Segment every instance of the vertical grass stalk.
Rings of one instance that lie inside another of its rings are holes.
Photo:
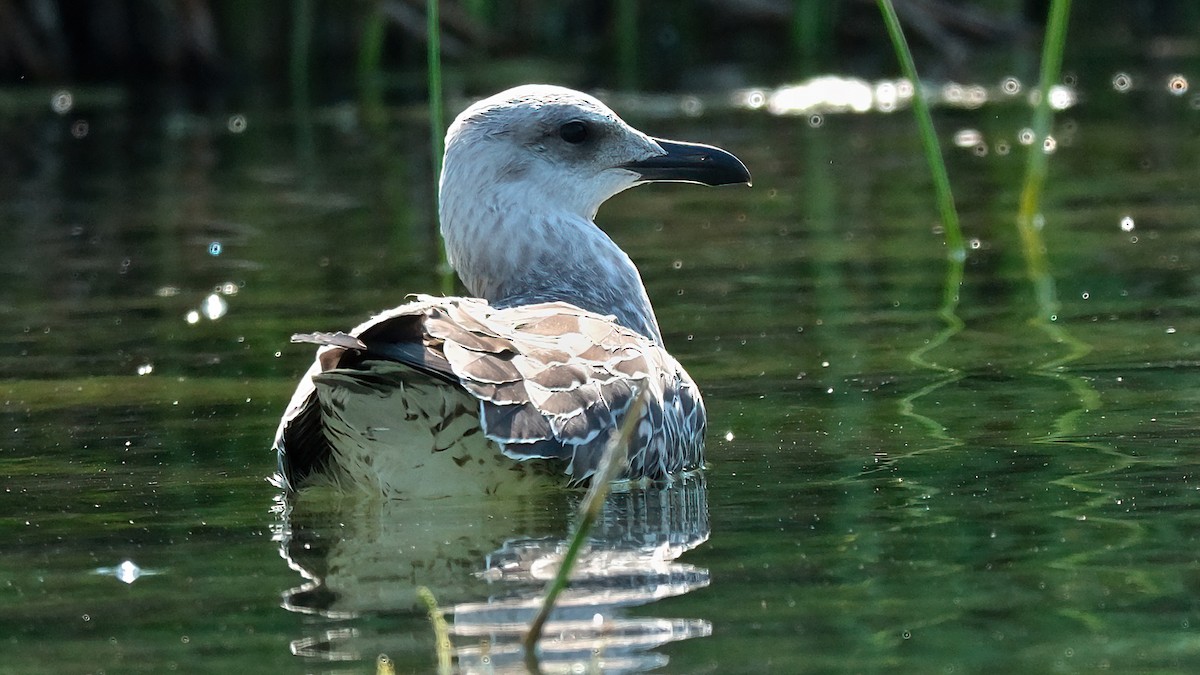
[[[1071,0],[1052,0],[1043,45],[1039,81],[1039,97],[1035,108],[1033,122],[1034,141],[1030,146],[1026,169],[1026,174],[1019,206],[1019,221],[1031,224],[1040,207],[1041,196],[1048,167],[1048,155],[1045,149],[1045,142],[1049,138],[1053,119],[1053,111],[1050,102],[1050,91],[1060,77]]]
[[[440,34],[439,0],[427,0],[427,44],[428,90],[432,157],[435,185],[440,178],[441,167],[444,151],[444,114],[443,103]]]
[[[912,84],[913,90],[912,104],[927,162],[933,179],[949,257],[960,261],[965,258],[966,253],[946,167],[929,110],[909,47],[891,0],[877,0],[881,12],[904,76]]]
[[[1049,152],[1046,144],[1051,135],[1053,111],[1050,99],[1050,90],[1060,78],[1071,0],[1051,0],[1043,47],[1039,81],[1039,97],[1036,104],[1033,121],[1034,141],[1029,148],[1025,178],[1018,208],[1017,221],[1028,276],[1033,286],[1038,314],[1033,321],[1055,341],[1068,347],[1068,354],[1040,365],[1042,370],[1049,371],[1080,358],[1091,350],[1091,346],[1070,334],[1065,327],[1055,323],[1060,306],[1042,233],[1043,220],[1040,216],[1043,190],[1048,169]]]
[[[386,36],[386,20],[377,3],[370,3],[360,41],[357,64],[357,76],[360,93],[360,99],[365,118],[372,127],[379,128],[383,123],[382,86],[382,75],[381,68],[384,40]]]
[[[1035,298],[1042,322],[1056,321],[1058,303],[1042,234],[1041,199],[1048,169],[1048,153],[1046,144],[1051,135],[1053,112],[1050,100],[1050,90],[1059,79],[1071,0],[1052,0],[1044,39],[1039,80],[1039,97],[1035,106],[1033,122],[1034,140],[1029,147],[1025,176],[1018,208],[1017,225],[1029,277],[1034,285]]]
[[[1091,345],[1076,337],[1057,319],[1060,306],[1043,236],[1042,198],[1048,167],[1053,114],[1050,92],[1060,78],[1071,0],[1051,0],[1042,51],[1037,100],[1033,120],[1034,142],[1029,146],[1025,178],[1018,208],[1017,225],[1021,240],[1027,275],[1033,287],[1037,313],[1030,321],[1055,342],[1066,347],[1066,354],[1038,364],[1034,372],[1066,384],[1079,401],[1078,406],[1056,417],[1053,430],[1037,441],[1045,443],[1067,442],[1082,449],[1104,453],[1124,461],[1127,467],[1131,459],[1105,445],[1081,443],[1074,440],[1086,415],[1101,408],[1103,403],[1090,378],[1064,371],[1066,365],[1081,358],[1091,351]],[[1097,492],[1095,485],[1088,481],[1071,479],[1063,482],[1079,492]],[[1077,518],[1077,512],[1068,510],[1055,515]]]
[[[928,343],[909,354],[909,360],[919,366],[951,373],[954,369],[935,364],[925,357],[928,353],[944,344],[963,329],[963,323],[956,313],[963,277],[966,250],[945,163],[929,109],[913,58],[891,0],[878,0],[878,4],[903,74],[913,86],[912,108],[935,189],[937,202],[943,227],[949,262],[943,290],[942,302],[938,314],[945,325]]]
[[[427,0],[427,50],[429,117],[434,187],[434,204],[438,205],[440,176],[444,152],[444,137],[445,129],[442,84],[440,33],[439,0]],[[444,246],[437,246],[438,268],[441,290],[446,295],[452,295],[454,288],[454,275],[449,265]],[[438,218],[434,217],[434,226],[440,237],[440,230],[437,226]]]
[[[626,451],[638,425],[645,405],[645,398],[641,390],[635,390],[634,397],[616,437],[607,446],[580,508],[580,519],[555,576],[548,585],[542,605],[532,621],[523,641],[526,666],[530,672],[540,672],[537,649],[545,624],[554,608],[558,596],[567,587],[571,572],[594,524],[601,512],[612,482],[624,467]]]

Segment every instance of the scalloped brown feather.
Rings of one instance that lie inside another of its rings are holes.
[[[653,341],[604,317],[560,301],[498,309],[479,299],[418,296],[415,301],[378,316],[347,333],[318,333],[299,335],[293,339],[322,344],[317,363],[299,389],[280,429],[281,473],[289,485],[306,472],[287,465],[293,448],[318,446],[324,441],[335,460],[346,438],[312,438],[313,433],[329,434],[316,424],[292,425],[292,420],[311,411],[319,392],[310,382],[322,372],[341,373],[341,378],[323,378],[324,385],[350,386],[355,377],[370,379],[370,366],[382,357],[424,370],[437,363],[433,371],[475,398],[484,434],[498,445],[498,450],[512,459],[552,458],[569,461],[566,471],[574,480],[585,480],[595,469],[606,444],[630,407],[635,391],[646,391],[654,405],[647,406],[634,444],[629,449],[628,477],[658,477],[701,466],[704,417],[697,390],[678,363]],[[321,415],[347,414],[325,408]]]

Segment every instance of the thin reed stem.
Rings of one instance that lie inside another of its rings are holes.
[[[384,43],[386,35],[386,19],[377,3],[372,3],[369,8],[364,24],[360,41],[357,64],[357,74],[361,105],[364,117],[371,128],[378,129],[383,127],[385,119],[382,97],[382,89],[383,81],[381,69]]]
[[[933,179],[949,257],[953,260],[965,259],[966,252],[948,174],[929,110],[909,47],[891,0],[877,0],[881,12],[904,76],[912,84],[913,90],[912,104],[928,166]]]
[[[445,131],[441,60],[440,33],[439,0],[427,0],[427,49],[430,140],[431,144],[435,202],[438,203],[440,177],[444,152],[444,135]],[[454,274],[450,267],[444,246],[438,246],[438,267],[441,289],[444,295],[452,295],[454,288]],[[435,230],[437,221],[435,217]]]
[[[627,447],[635,432],[645,404],[645,398],[640,391],[635,391],[633,400],[617,435],[607,447],[595,474],[591,477],[591,484],[580,507],[580,520],[554,578],[548,585],[542,606],[532,621],[523,641],[526,666],[532,672],[540,672],[537,649],[545,624],[554,608],[558,597],[568,584],[571,572],[594,524],[601,512],[612,482],[624,467]]]
[[[1035,107],[1033,123],[1034,141],[1029,148],[1025,177],[1017,217],[1017,227],[1021,240],[1027,275],[1033,284],[1037,314],[1032,321],[1056,341],[1067,346],[1068,354],[1040,365],[1042,369],[1049,371],[1079,359],[1091,350],[1090,345],[1075,337],[1063,326],[1057,323],[1060,306],[1043,236],[1044,218],[1040,215],[1043,190],[1047,176],[1053,113],[1050,91],[1060,77],[1071,0],[1052,0],[1044,39],[1039,84],[1039,98]]]
[[[1041,61],[1039,88],[1039,98],[1035,108],[1033,122],[1034,141],[1030,146],[1026,169],[1026,174],[1019,205],[1018,221],[1025,227],[1032,227],[1035,216],[1040,208],[1041,198],[1048,166],[1048,153],[1045,144],[1050,136],[1053,114],[1050,98],[1050,90],[1059,79],[1066,38],[1067,26],[1070,9],[1070,0],[1052,0],[1044,40]]]
[[[1052,0],[1044,39],[1039,86],[1039,98],[1036,104],[1033,121],[1034,141],[1029,146],[1025,177],[1017,213],[1017,227],[1027,268],[1027,273],[1034,285],[1036,303],[1039,313],[1038,320],[1048,325],[1056,320],[1059,304],[1042,234],[1043,219],[1040,215],[1043,190],[1048,169],[1049,149],[1046,145],[1051,137],[1053,114],[1049,92],[1060,76],[1070,4],[1070,0]]]
[[[435,185],[435,194],[440,175],[444,151],[444,116],[442,86],[440,35],[439,0],[427,0],[427,44],[428,92],[430,115],[430,136]]]

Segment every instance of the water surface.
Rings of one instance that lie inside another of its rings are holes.
[[[742,109],[676,116],[673,103],[619,109],[648,133],[719,144],[738,153],[755,174],[753,189],[651,186],[621,195],[603,208],[599,219],[641,267],[671,350],[701,384],[711,414],[706,478],[663,491],[621,491],[610,498],[587,580],[577,584],[561,658],[633,670],[664,666],[668,672],[1185,672],[1200,662],[1199,516],[1200,298],[1196,109],[1163,87],[1117,94],[1104,78],[1061,116],[1040,235],[1047,265],[1033,265],[1014,228],[1029,109],[1012,102],[938,114],[970,250],[955,304],[945,304],[952,277],[918,144],[907,112],[789,117]],[[0,542],[0,636],[8,672],[371,671],[383,652],[405,673],[433,669],[436,640],[415,588],[426,585],[449,612],[462,666],[505,666],[511,636],[570,529],[579,494],[566,489],[515,502],[422,504],[282,503],[264,479],[274,468],[269,446],[278,417],[312,352],[287,342],[291,332],[345,328],[413,293],[439,290],[425,129],[418,113],[398,108],[382,126],[365,125],[351,105],[294,112],[265,103],[195,115],[79,95],[68,115],[39,109],[6,117],[0,139],[0,222],[8,243],[0,278]],[[987,153],[948,142],[962,129],[982,133]]]

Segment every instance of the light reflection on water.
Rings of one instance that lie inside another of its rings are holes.
[[[314,506],[304,501],[329,497],[304,493],[282,502],[277,533],[281,555],[307,582],[284,593],[283,606],[293,612],[316,615],[335,621],[332,626],[291,641],[293,654],[306,658],[331,661],[364,661],[379,653],[405,652],[408,636],[393,637],[354,623],[356,618],[418,609],[417,586],[429,587],[451,618],[452,644],[458,666],[465,672],[523,672],[524,662],[521,640],[541,602],[545,586],[553,577],[568,542],[560,535],[528,536],[521,528],[536,527],[537,515],[519,502],[493,500],[470,504],[450,499],[426,503],[329,500]],[[704,618],[672,619],[628,615],[628,609],[709,586],[709,570],[676,561],[679,556],[705,542],[710,534],[706,486],[701,476],[664,488],[617,488],[606,498],[600,517],[543,634],[541,666],[555,672],[594,667],[617,672],[643,671],[665,666],[669,660],[656,650],[669,642],[711,635],[711,623]],[[548,506],[561,515],[573,513],[575,499],[561,493],[547,499]],[[552,517],[539,527],[561,528],[561,520]]]
[[[735,107],[762,111],[781,116],[844,113],[892,112],[909,107],[913,94],[913,84],[906,79],[869,81],[860,78],[836,76],[821,76],[796,84],[769,89],[748,89],[736,93],[733,98]],[[936,87],[922,83],[928,101],[932,105],[969,110],[977,109],[987,104],[1011,101],[1025,89],[1020,80],[1010,75],[994,86],[949,82]],[[1049,91],[1051,108],[1058,111],[1066,110],[1078,104],[1078,93],[1072,85],[1054,85]],[[1032,106],[1039,100],[1042,93],[1034,89],[1028,92],[1025,101]]]

